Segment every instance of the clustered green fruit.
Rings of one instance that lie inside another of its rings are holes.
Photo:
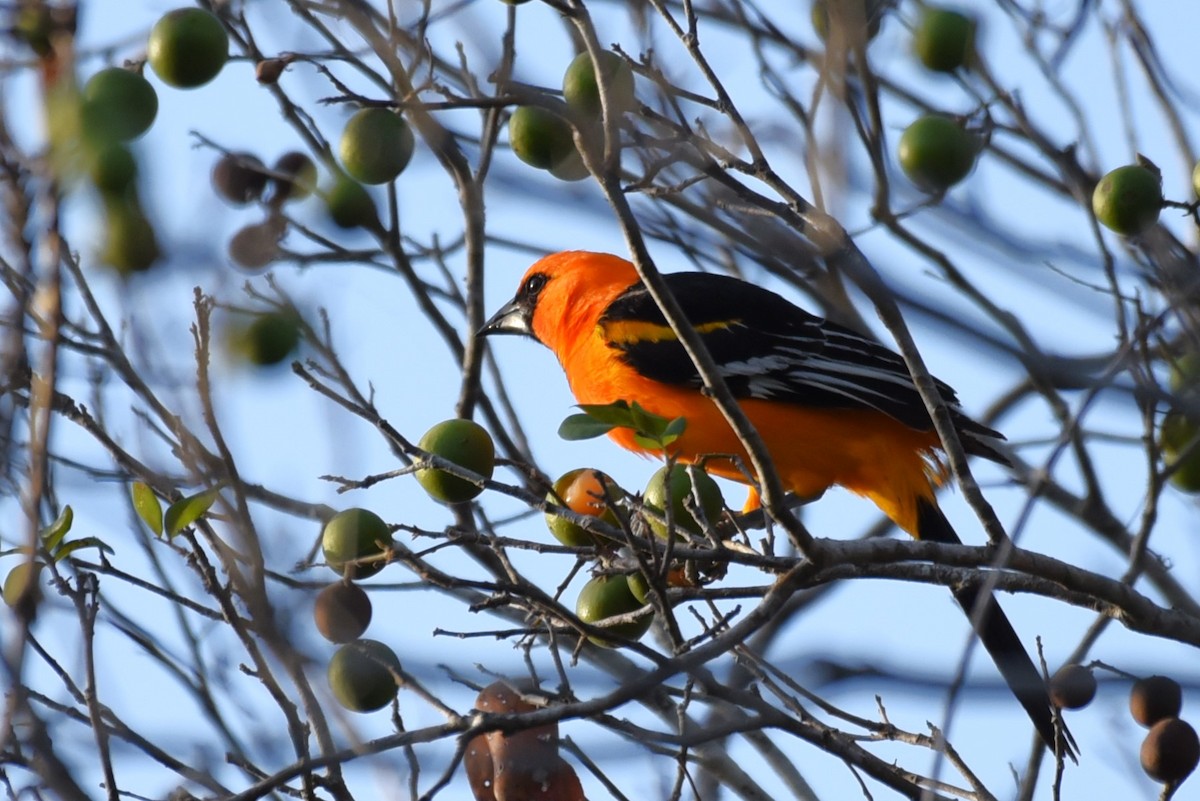
[[[670,508],[671,522],[677,532],[685,532],[703,537],[705,529],[689,509],[695,508],[695,498],[698,494],[705,521],[711,527],[717,523],[724,507],[724,501],[720,488],[712,478],[699,467],[691,467],[678,463],[660,468],[650,479],[643,494],[643,504],[648,512],[647,519],[652,530],[658,537],[667,538],[667,509]],[[693,473],[696,480],[693,486]]]
[[[652,615],[646,614],[628,622],[604,625],[605,620],[641,609],[644,604],[637,599],[630,586],[627,576],[618,574],[593,577],[580,590],[576,606],[576,615],[586,623],[603,626],[607,632],[621,639],[636,641],[644,635],[652,623]],[[619,642],[602,637],[589,637],[592,642],[603,647],[615,647]]]
[[[291,309],[267,311],[253,315],[249,320],[231,322],[225,333],[225,342],[228,352],[255,366],[265,367],[279,364],[289,357],[298,346],[302,336],[301,321],[297,313]]]
[[[357,712],[373,712],[386,706],[396,697],[401,666],[398,658],[392,649],[379,641],[368,639],[359,639],[341,646],[330,659],[327,670],[328,683],[335,698],[346,709]]]
[[[379,516],[368,510],[360,508],[351,508],[338,513],[325,524],[322,535],[322,551],[326,563],[333,571],[347,579],[361,579],[376,575],[385,565],[385,556],[391,544],[391,533],[387,525]]]
[[[969,175],[979,151],[976,139],[954,120],[942,115],[933,114],[921,117],[910,125],[901,136],[898,151],[899,162],[906,175],[922,190],[930,192],[943,192]]]
[[[86,135],[93,139],[103,138],[124,142],[137,138],[147,131],[155,120],[158,108],[158,99],[154,88],[140,73],[119,67],[109,67],[98,72],[87,81],[82,91],[83,119]]]
[[[362,184],[347,176],[338,173],[330,187],[323,192],[323,197],[330,219],[341,228],[353,228],[357,227],[372,228],[379,225],[378,211],[373,198],[369,192]]]
[[[111,198],[123,198],[133,193],[138,172],[137,161],[129,147],[123,142],[113,140],[93,143],[87,158],[87,171],[92,183],[102,195]]]
[[[522,161],[536,168],[548,170],[565,180],[576,180],[575,176],[578,172],[576,165],[584,165],[574,143],[572,128],[565,118],[551,110],[538,106],[522,106],[513,111],[509,121],[509,142],[514,153]],[[588,174],[584,166],[582,178]]]
[[[1200,447],[1193,448],[1189,454],[1189,447],[1200,435],[1200,427],[1197,423],[1195,410],[1200,402],[1200,355],[1189,352],[1173,358],[1170,363],[1170,387],[1177,400],[1176,407],[1169,410],[1161,422],[1159,439],[1166,466],[1171,469],[1169,481],[1181,491],[1192,493],[1200,492]]]
[[[1200,434],[1200,426],[1183,412],[1171,410],[1164,416],[1160,431],[1160,442],[1167,467],[1172,470],[1169,480],[1175,487],[1184,492],[1193,493],[1200,492],[1200,446],[1193,448],[1189,454],[1188,449]]]
[[[1112,231],[1125,236],[1134,236],[1142,233],[1157,222],[1163,203],[1161,175],[1155,170],[1141,164],[1132,164],[1116,168],[1105,175],[1095,187],[1092,199],[1093,210],[1098,221]]]
[[[583,118],[598,118],[603,110],[599,83],[591,55],[583,51],[572,60],[564,74],[562,87],[564,98],[570,108]],[[600,51],[596,55],[609,90],[610,113],[620,115],[636,107],[634,76],[628,63],[617,54],[609,51]]]
[[[509,121],[510,144],[515,154],[524,162],[539,169],[548,169],[566,157],[574,146],[570,124],[564,119],[550,110],[537,106],[521,106],[513,112]]]
[[[822,41],[828,41],[831,30],[840,30],[844,33],[847,44],[869,41],[877,35],[881,27],[883,14],[887,7],[887,0],[813,0],[810,10],[810,20],[815,32]]]
[[[418,447],[423,450],[486,478],[491,478],[495,464],[495,449],[491,437],[483,427],[471,420],[456,418],[439,423],[428,430],[418,442]],[[471,500],[482,492],[482,487],[442,469],[427,466],[416,471],[416,479],[431,497],[444,503],[458,503]]]
[[[148,270],[161,255],[154,228],[134,196],[110,196],[105,198],[105,215],[104,238],[99,257],[100,261],[110,266],[123,276]]]
[[[914,32],[913,45],[914,51],[921,63],[931,70],[942,72],[951,72],[969,65],[974,56],[976,25],[974,18],[953,9],[931,6],[924,6]]]
[[[193,6],[170,11],[158,20],[151,31],[147,47],[147,60],[156,74],[164,83],[177,88],[195,88],[206,84],[218,75],[228,59],[229,38],[219,19],[209,11]]]
[[[344,129],[339,143],[339,154],[346,172],[353,178],[367,184],[382,184],[394,180],[408,164],[413,154],[415,142],[413,133],[403,117],[389,109],[374,107],[360,110],[349,120]]]
[[[579,468],[567,472],[554,482],[552,489],[546,496],[546,502],[563,506],[578,514],[598,518],[612,526],[618,526],[618,521],[609,503],[609,497],[616,501],[624,497],[624,493],[609,476],[600,471],[588,468]],[[545,521],[552,535],[562,544],[573,547],[589,547],[603,545],[605,539],[591,533],[581,526],[551,512],[545,512]]]
[[[157,115],[158,101],[154,88],[139,73],[116,66],[101,70],[91,77],[79,93],[60,88],[52,94],[48,105],[52,160],[63,176],[73,177],[82,174],[88,178],[100,195],[104,217],[103,238],[96,257],[124,277],[149,269],[161,256],[154,228],[139,199],[137,183],[138,163],[127,142],[145,133]]]

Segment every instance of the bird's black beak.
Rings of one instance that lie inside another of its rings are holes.
[[[518,296],[498,310],[475,335],[480,337],[498,334],[512,334],[533,336],[532,324],[532,306],[523,298]]]

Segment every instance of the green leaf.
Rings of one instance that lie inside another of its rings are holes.
[[[83,548],[94,547],[99,549],[108,554],[113,554],[114,550],[106,543],[98,538],[89,536],[85,537],[65,543],[61,548],[54,552],[54,560],[56,563],[62,560],[75,551]]]
[[[649,412],[635,402],[631,408],[631,417],[635,431],[643,435],[660,441],[663,433],[669,423],[668,418]]]
[[[155,536],[161,536],[163,531],[163,512],[159,500],[147,484],[140,482],[134,482],[131,486],[131,493],[134,509],[143,522],[147,525]]]
[[[640,447],[647,450],[656,451],[662,450],[664,446],[660,439],[656,437],[648,436],[635,430],[634,435],[634,442]]]
[[[613,424],[600,421],[586,414],[569,415],[560,425],[558,433],[561,438],[571,441],[590,439],[604,435],[617,426]]]
[[[632,417],[628,403],[623,400],[619,400],[609,404],[582,404],[578,406],[585,414],[599,421],[607,423],[613,426],[632,427]]]
[[[664,447],[670,445],[682,435],[686,429],[687,425],[687,421],[685,417],[677,417],[669,423],[663,431],[661,439]]]
[[[206,513],[218,496],[218,488],[214,488],[185,498],[173,504],[166,510],[165,519],[165,530],[168,537],[173,537],[200,518]]]
[[[58,518],[51,524],[42,530],[40,534],[44,547],[52,553],[69,531],[73,522],[73,511],[70,505],[66,505],[63,509]]]

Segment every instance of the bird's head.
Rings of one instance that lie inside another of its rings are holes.
[[[531,266],[522,278],[516,295],[493,315],[478,332],[479,337],[497,334],[519,334],[533,337],[561,355],[568,346],[594,328],[603,312],[613,300],[639,279],[632,263],[615,255],[582,251],[567,251],[546,256]]]

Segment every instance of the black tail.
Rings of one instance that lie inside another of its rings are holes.
[[[978,586],[952,587],[953,596],[972,622],[979,639],[991,656],[1011,690],[1025,709],[1043,741],[1051,751],[1055,752],[1056,732],[1051,705],[1043,677],[1030,658],[1012,625],[993,595],[984,593]],[[960,539],[938,507],[933,503],[923,499],[918,502],[918,530],[922,540],[961,545]],[[1074,738],[1063,725],[1058,739],[1064,755],[1076,762]]]

